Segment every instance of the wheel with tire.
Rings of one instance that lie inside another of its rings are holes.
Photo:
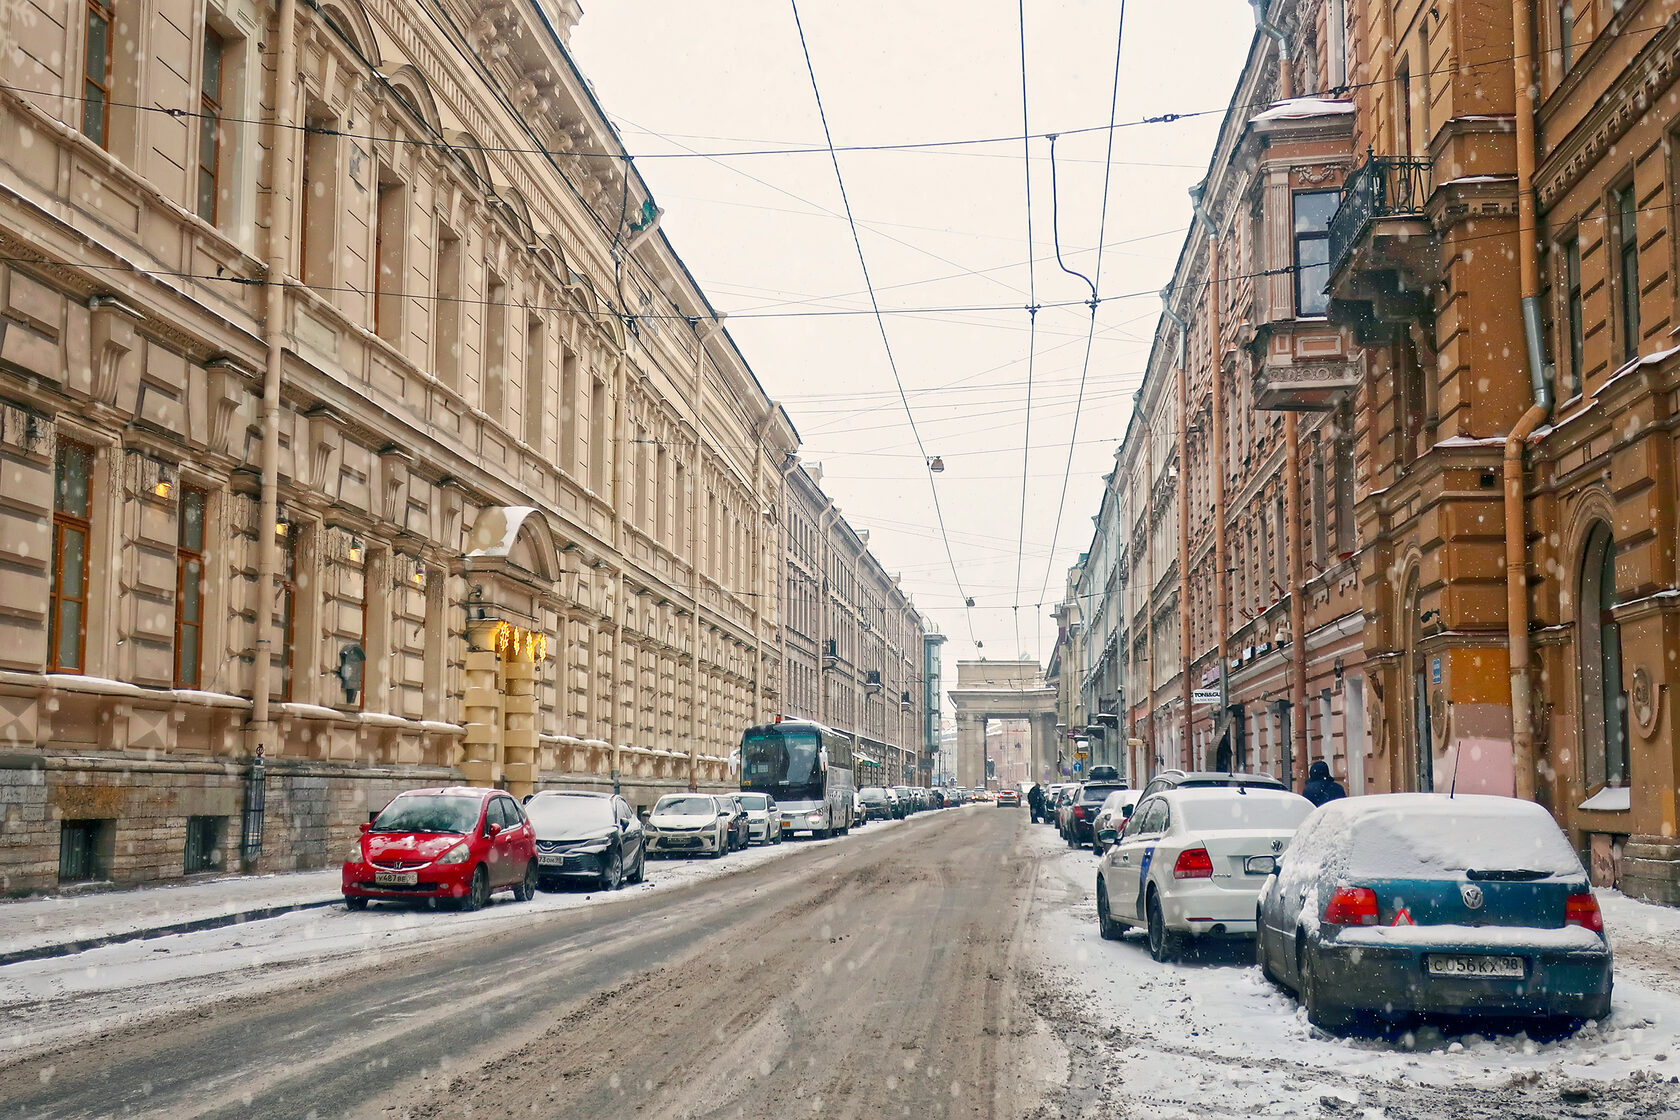
[[[599,886],[602,891],[615,891],[622,885],[623,875],[622,851],[614,848],[608,855],[599,877]]]
[[[347,910],[357,912],[367,910],[370,900],[364,897],[352,896],[344,896],[344,903]]]
[[[525,873],[520,883],[514,887],[514,900],[521,902],[530,901],[536,894],[538,885],[539,873],[537,861],[534,857],[527,863]]]
[[[487,867],[482,863],[475,868],[471,878],[467,894],[460,901],[460,908],[466,911],[477,911],[483,909],[489,903],[491,895],[490,881]]]
[[[1150,952],[1154,960],[1165,963],[1174,960],[1181,955],[1184,947],[1184,935],[1176,931],[1169,930],[1166,926],[1158,898],[1151,894],[1147,904],[1147,926]]]
[[[716,843],[710,857],[715,860],[720,859],[727,853],[729,843],[728,838],[724,833],[719,832],[715,839]]]
[[[1256,961],[1259,966],[1264,978],[1274,986],[1283,987],[1282,982],[1272,967],[1265,939],[1260,910],[1257,906],[1256,917],[1256,926],[1255,939]]]
[[[1298,959],[1299,997],[1306,1010],[1309,1023],[1321,1030],[1332,1033],[1344,1033],[1355,1025],[1357,1016],[1351,1009],[1328,1003],[1315,976],[1315,969],[1303,949],[1304,939],[1298,935]]]
[[[1097,894],[1097,906],[1100,936],[1107,940],[1120,940],[1127,928],[1127,924],[1116,920],[1110,915],[1106,884],[1099,878]]]
[[[639,852],[634,870],[630,876],[629,881],[634,884],[639,884],[645,881],[645,875],[647,854],[644,846]]]

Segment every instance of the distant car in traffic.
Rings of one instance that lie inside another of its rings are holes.
[[[1289,791],[1241,787],[1168,790],[1142,799],[1123,834],[1105,834],[1106,852],[1099,863],[1096,897],[1101,936],[1117,940],[1127,927],[1144,926],[1151,954],[1158,961],[1174,960],[1194,937],[1254,934],[1256,900],[1302,821],[1314,810],[1309,801]]]
[[[1126,782],[1119,780],[1102,781],[1091,781],[1073,787],[1062,810],[1060,819],[1062,835],[1070,846],[1077,848],[1087,843],[1094,843],[1094,822],[1098,811],[1110,793],[1126,787]]]
[[[675,793],[662,796],[655,804],[644,825],[644,838],[649,854],[705,854],[718,859],[731,849],[730,829],[735,810],[719,798],[699,793]]]
[[[999,807],[1019,807],[1021,803],[1021,797],[1019,791],[1012,789],[1006,789],[998,792],[995,804]]]
[[[877,786],[863,787],[859,792],[859,797],[868,820],[892,820],[896,815],[892,795],[886,788]]]
[[[511,890],[518,901],[528,901],[537,890],[538,872],[534,834],[519,804],[503,791],[471,787],[441,787],[410,791],[397,795],[363,830],[344,860],[340,886],[346,906],[352,910],[365,909],[371,900],[440,900],[471,911],[484,907],[496,891]]]
[[[729,841],[731,850],[742,850],[749,846],[751,837],[749,816],[740,794],[726,794],[718,796],[718,801],[729,811]]]
[[[1110,793],[1099,808],[1093,822],[1093,851],[1100,856],[1105,852],[1108,846],[1101,838],[1104,830],[1111,830],[1117,833],[1124,831],[1136,805],[1142,796],[1141,791],[1126,789],[1117,789]]]
[[[644,879],[646,854],[642,838],[643,828],[623,796],[598,792],[542,791],[527,799],[524,808],[535,836],[539,885],[550,885],[562,879],[594,880],[602,890],[616,890],[624,881],[639,883]]]
[[[1312,1023],[1333,1030],[1431,1015],[1553,1020],[1570,1025],[1609,1014],[1614,968],[1599,906],[1577,853],[1545,808],[1533,802],[1493,796],[1400,793],[1335,800],[1308,816],[1258,899],[1256,956],[1267,978],[1297,991]]]
[[[744,792],[736,796],[746,813],[748,828],[748,842],[761,844],[780,843],[783,838],[780,826],[780,819],[774,799],[765,793]]]

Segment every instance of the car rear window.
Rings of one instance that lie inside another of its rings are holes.
[[[1304,798],[1291,795],[1268,795],[1256,793],[1241,793],[1233,789],[1210,796],[1181,797],[1176,808],[1187,830],[1194,832],[1233,830],[1263,830],[1294,831],[1315,807]]]
[[[1079,800],[1083,803],[1102,803],[1109,795],[1122,787],[1112,785],[1098,786],[1088,785],[1082,789]]]
[[[1482,799],[1458,798],[1433,804],[1386,808],[1360,815],[1351,821],[1348,871],[1363,877],[1405,878],[1477,871],[1527,871],[1566,876],[1583,874],[1580,859],[1549,815],[1537,805],[1496,798],[1509,804],[1478,804]]]

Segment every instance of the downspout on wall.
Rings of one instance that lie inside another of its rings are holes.
[[[264,325],[266,353],[261,412],[260,509],[258,520],[258,559],[256,641],[251,717],[248,732],[258,773],[273,731],[270,709],[275,630],[273,597],[279,566],[280,543],[277,539],[280,396],[284,359],[286,288],[293,220],[292,186],[296,146],[295,108],[297,103],[297,0],[279,0],[276,14],[278,39],[275,73],[269,227],[266,261]]]
[[[1531,688],[1524,454],[1527,439],[1551,412],[1551,388],[1545,358],[1539,295],[1538,225],[1534,195],[1536,81],[1531,50],[1533,31],[1528,0],[1512,0],[1513,40],[1520,47],[1513,59],[1516,127],[1519,268],[1522,313],[1533,402],[1514,425],[1504,444],[1504,507],[1510,695],[1511,699],[1514,796],[1531,801],[1536,795]]]
[[[1179,338],[1176,359],[1178,490],[1178,534],[1179,603],[1182,710],[1178,765],[1187,770],[1198,769],[1192,744],[1193,696],[1194,683],[1192,679],[1193,647],[1190,604],[1188,473],[1189,380],[1187,369],[1187,351],[1188,323],[1173,310],[1170,302],[1172,294],[1169,288],[1163,295],[1163,314],[1176,325]]]
[[[1257,30],[1272,39],[1277,47],[1279,68],[1279,99],[1286,100],[1294,96],[1291,63],[1290,43],[1283,29],[1269,20],[1267,13],[1268,0],[1250,0]]]
[[[1208,277],[1207,286],[1212,425],[1214,527],[1215,531],[1214,556],[1215,632],[1221,690],[1221,706],[1215,726],[1217,751],[1218,735],[1228,718],[1229,697],[1224,692],[1228,671],[1228,635],[1230,628],[1228,542],[1226,519],[1226,460],[1223,363],[1220,306],[1221,297],[1219,232],[1216,223],[1204,206],[1205,183],[1191,190],[1194,218],[1207,229]],[[1229,744],[1231,763],[1235,766],[1239,745],[1234,741]]]

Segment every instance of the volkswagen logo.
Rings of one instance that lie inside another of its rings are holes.
[[[1284,842],[1280,839],[1274,839],[1271,844],[1274,853],[1279,853],[1283,850]]]
[[[1461,893],[1464,903],[1468,909],[1475,910],[1481,909],[1484,903],[1484,892],[1480,886],[1473,884],[1462,884]]]

